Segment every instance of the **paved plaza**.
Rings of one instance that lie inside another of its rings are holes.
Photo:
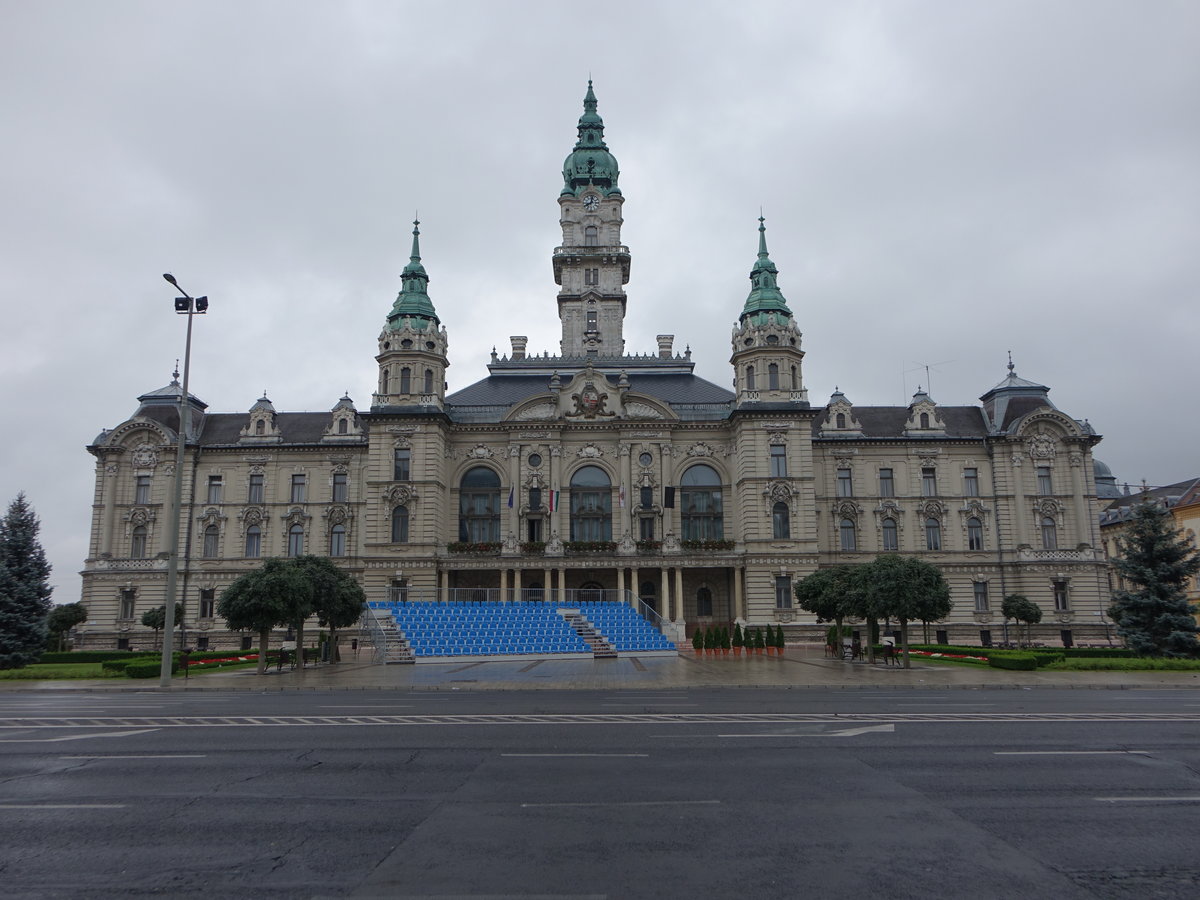
[[[436,691],[529,690],[647,690],[726,687],[852,690],[865,689],[1025,689],[1042,687],[1094,689],[1200,687],[1200,672],[1058,672],[1046,671],[1022,672],[932,663],[914,656],[911,669],[863,661],[845,661],[826,657],[820,645],[790,646],[782,656],[697,656],[691,649],[674,656],[624,656],[613,659],[558,659],[551,657],[462,658],[415,665],[376,665],[366,651],[335,666],[310,664],[306,669],[271,670],[263,677],[249,669],[199,674],[186,680],[181,675],[174,678],[171,690],[425,690]],[[0,690],[157,690],[157,681],[108,679],[44,682],[0,681]]]

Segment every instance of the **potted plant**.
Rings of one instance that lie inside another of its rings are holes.
[[[740,623],[735,623],[735,627],[732,636],[732,648],[735,656],[740,656],[744,645],[744,638]]]
[[[720,645],[723,656],[728,656],[731,648],[731,640],[728,628],[723,626],[720,628]]]
[[[704,638],[704,647],[706,654],[710,656],[714,654],[716,645],[716,631],[715,626],[706,630]]]
[[[754,637],[754,647],[756,655],[763,655],[765,644],[764,636],[761,628],[756,627]]]
[[[786,648],[786,639],[781,625],[776,625],[776,646],[779,655],[783,656]]]
[[[693,649],[697,656],[698,656],[702,653],[704,645],[704,632],[702,628],[697,628],[693,634],[692,641]]]

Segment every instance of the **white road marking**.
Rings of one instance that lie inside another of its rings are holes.
[[[502,753],[501,757],[524,758],[645,758],[650,755],[646,753]]]
[[[1100,802],[1116,803],[1123,802],[1177,802],[1200,803],[1200,795],[1194,796],[1171,796],[1149,797],[1094,797],[1093,800]]]
[[[1035,756],[1064,756],[1087,755],[1149,755],[1150,751],[1140,750],[1096,750],[1084,751],[994,751],[994,755]]]
[[[144,755],[90,755],[60,756],[59,760],[93,760],[126,759],[183,759],[206,758],[207,754],[162,754],[154,755],[146,754]]]
[[[781,737],[788,738],[811,737],[834,737],[855,736],[871,732],[890,733],[895,731],[894,723],[886,723],[877,725],[870,725],[829,732],[752,733],[740,733],[720,734],[716,735],[721,738],[768,738]]]
[[[0,739],[0,743],[24,743],[61,742],[94,738],[123,737],[139,735],[153,732],[159,730],[158,728],[146,728],[141,730],[73,735],[50,738],[6,739]]]
[[[68,809],[72,810],[85,809],[119,809],[126,808],[126,804],[0,804],[0,809],[21,809],[30,810],[47,809],[51,810]]]
[[[617,802],[608,802],[604,801],[590,802],[522,803],[520,808],[564,808],[575,807],[579,808],[590,807],[642,807],[692,805],[720,805],[722,801],[715,800],[681,800]]]

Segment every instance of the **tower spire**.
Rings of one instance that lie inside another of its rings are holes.
[[[597,111],[597,102],[592,81],[589,77],[587,90],[584,99],[584,111],[578,121],[578,137],[572,152],[565,161],[563,170],[564,186],[561,195],[580,195],[585,188],[592,185],[605,195],[621,194],[617,185],[619,173],[617,162],[608,149],[604,139],[604,123]]]
[[[402,287],[387,317],[389,329],[395,330],[401,328],[405,319],[410,320],[415,328],[423,331],[431,322],[435,325],[440,323],[427,291],[429,277],[421,261],[419,238],[419,219],[414,219],[410,260],[401,273]]]
[[[743,321],[752,318],[758,322],[764,321],[767,313],[775,313],[778,317],[790,319],[792,314],[777,284],[778,271],[768,252],[766,240],[765,220],[760,211],[759,222],[759,242],[757,258],[749,275],[752,286],[741,315]]]

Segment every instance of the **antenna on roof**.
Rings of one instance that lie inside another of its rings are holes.
[[[923,370],[926,374],[926,378],[924,383],[926,391],[932,397],[931,370],[935,371],[940,367],[956,362],[956,360],[948,360],[930,364],[928,363],[912,362],[914,367],[904,371],[905,381],[904,379],[905,399],[906,404],[910,398],[907,393],[907,386],[906,375]]]

